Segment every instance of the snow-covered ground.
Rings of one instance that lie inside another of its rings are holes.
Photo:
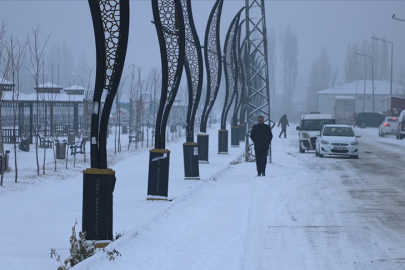
[[[296,125],[291,124],[287,131],[288,139],[276,137],[281,129],[275,128],[272,146],[272,163],[267,165],[266,177],[256,177],[255,163],[243,162],[244,142],[237,148],[229,147],[229,155],[217,155],[217,135],[219,126],[210,127],[210,143],[209,164],[199,164],[201,180],[184,180],[182,145],[185,137],[175,139],[166,145],[170,152],[169,201],[146,201],[149,148],[143,148],[126,150],[127,137],[123,136],[123,151],[114,155],[113,135],[109,139],[109,165],[116,173],[117,182],[114,193],[114,233],[125,233],[122,237],[107,246],[108,250],[117,250],[121,255],[113,261],[108,260],[105,252],[100,252],[72,268],[81,270],[94,269],[259,269],[405,269],[404,253],[405,249],[403,230],[384,229],[384,236],[372,226],[374,218],[370,211],[359,215],[359,210],[364,202],[351,197],[352,187],[346,182],[355,183],[357,187],[379,185],[385,177],[377,175],[366,182],[354,167],[347,166],[360,162],[365,155],[361,150],[359,160],[335,158],[318,158],[312,153],[299,154]],[[84,155],[77,155],[76,168],[72,164],[72,155],[66,170],[63,159],[59,161],[55,172],[51,149],[47,150],[47,167],[45,175],[36,176],[35,151],[25,152],[18,151],[19,182],[14,184],[13,171],[5,173],[4,187],[0,187],[0,269],[56,269],[60,265],[50,255],[51,248],[55,248],[62,260],[69,256],[69,239],[73,224],[77,221],[76,231],[81,230],[83,170],[90,166],[82,161]],[[389,145],[395,155],[403,155],[405,141],[396,140],[392,137],[379,138],[377,129],[355,129],[361,136],[359,144],[376,142]]]

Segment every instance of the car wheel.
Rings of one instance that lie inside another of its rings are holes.
[[[315,151],[315,156],[318,156],[319,155],[316,149]]]
[[[299,151],[300,153],[304,153],[305,151],[306,150],[302,149],[301,144],[301,142],[299,142]]]
[[[382,131],[380,134],[380,137],[385,137],[385,135]]]
[[[401,140],[405,137],[401,135],[403,134],[399,134],[399,139]]]
[[[318,152],[318,156],[321,158],[325,156],[324,155],[319,153]]]
[[[358,159],[359,156],[351,156],[351,158],[356,159]]]
[[[361,122],[359,126],[361,128],[366,128],[367,126],[366,122]]]

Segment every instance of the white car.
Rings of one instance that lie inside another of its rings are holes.
[[[380,137],[384,137],[386,135],[396,135],[397,131],[398,119],[398,117],[385,117],[384,121],[380,124],[379,129],[379,135]]]
[[[320,132],[317,138],[316,143],[315,155],[321,157],[325,155],[334,155],[347,156],[358,159],[359,155],[359,143],[357,139],[362,136],[356,136],[354,131],[352,127],[348,125],[328,124],[330,125],[324,125]]]

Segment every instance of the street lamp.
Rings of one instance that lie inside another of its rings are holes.
[[[358,62],[356,61],[352,61],[360,65],[364,66],[365,70],[364,82],[364,86],[363,99],[363,113],[365,109],[365,98],[366,82],[366,65]]]
[[[355,53],[355,54],[371,58],[371,62],[372,66],[371,65],[372,71],[372,98],[373,112],[375,112],[374,99],[374,78],[373,63],[373,58],[372,56],[358,53]]]
[[[374,37],[370,37],[373,39],[389,43],[391,44],[391,72],[390,76],[391,74],[390,83],[390,96],[392,96],[392,84],[393,78],[392,80],[393,76],[393,42],[382,39],[381,39]]]

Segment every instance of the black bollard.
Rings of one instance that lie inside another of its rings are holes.
[[[239,124],[239,140],[240,142],[244,142],[245,140],[246,124],[247,123],[241,123],[243,124]]]
[[[170,151],[166,149],[151,149],[150,151],[149,166],[148,183],[147,200],[167,200],[168,194],[169,169]]]
[[[239,146],[239,126],[232,126],[231,129],[231,147],[236,148],[240,147]]]
[[[183,144],[184,169],[185,175],[185,180],[200,180],[199,174],[198,151],[198,147],[197,143],[193,142],[187,142]]]
[[[209,135],[207,134],[197,134],[198,153],[198,157],[199,163],[203,163],[208,164],[209,162]]]
[[[228,154],[228,130],[219,130],[218,137],[218,154]]]
[[[85,232],[85,238],[88,240],[113,240],[113,193],[116,181],[115,172],[111,169],[104,169],[90,168],[83,171],[83,195],[82,218],[82,231]]]

